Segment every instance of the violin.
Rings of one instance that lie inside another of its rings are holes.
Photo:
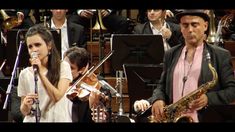
[[[83,79],[82,82],[83,82],[89,85],[94,87],[99,90],[101,86],[99,83],[99,81],[97,77],[98,76],[93,73],[92,75],[88,77],[88,76]]]
[[[68,99],[72,100],[72,101],[77,97],[82,100],[83,98],[88,96],[92,90],[93,91],[103,94],[99,91],[101,87],[101,84],[99,82],[97,77],[94,73],[95,70],[99,68],[99,66],[100,66],[112,55],[114,51],[111,51],[104,57],[102,61],[101,61],[95,66],[93,66],[89,69],[78,79],[74,82],[70,88],[66,91],[66,95]],[[77,90],[77,87],[81,87],[79,88]],[[81,88],[83,89],[80,89]],[[84,91],[85,90],[87,91]]]
[[[92,76],[86,77],[84,78],[79,85],[77,85],[75,92],[77,94],[73,94],[73,96],[75,96],[79,98],[80,100],[84,101],[88,100],[89,94],[90,96],[91,91],[95,91],[99,93],[100,93],[99,91],[101,87],[101,84],[100,84],[98,79],[96,75],[94,74],[90,75]]]
[[[79,81],[77,84],[76,81],[71,83],[71,85],[69,89],[71,89],[70,92],[68,92],[66,96],[71,100],[72,100],[77,97],[81,100],[84,101],[88,99],[87,97],[89,97],[91,91],[95,91],[100,89],[101,87],[101,86],[97,77],[98,76],[93,73],[89,76],[84,76],[81,80],[80,78],[78,79]]]

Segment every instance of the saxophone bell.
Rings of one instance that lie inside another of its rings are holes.
[[[173,122],[178,123],[193,123],[194,121],[192,117],[190,116],[182,116],[178,118]]]

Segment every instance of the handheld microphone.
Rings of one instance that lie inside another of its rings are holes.
[[[99,82],[102,86],[103,87],[109,89],[112,95],[116,95],[117,97],[121,97],[121,95],[109,84],[105,81],[104,80],[100,80]]]
[[[38,52],[32,52],[31,54],[31,58],[34,59],[38,57]],[[33,65],[33,71],[36,72],[38,71],[38,66],[37,65]]]

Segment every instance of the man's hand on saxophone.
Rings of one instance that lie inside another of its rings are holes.
[[[154,116],[154,120],[158,121],[162,119],[163,117],[164,119],[164,112],[165,102],[162,100],[158,100],[154,102],[152,106],[152,115]]]
[[[202,94],[198,99],[196,99],[189,104],[190,111],[191,110],[199,110],[207,106],[208,102],[208,96],[207,98],[206,94]]]

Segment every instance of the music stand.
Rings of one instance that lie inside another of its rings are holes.
[[[123,64],[158,64],[162,63],[164,55],[164,51],[163,40],[161,35],[145,34],[112,34],[111,41],[111,49],[114,50],[114,54],[112,56],[111,60],[113,69],[116,70],[122,70]]]
[[[123,69],[124,67],[124,73],[125,71],[128,82],[128,90],[130,101],[130,109],[129,111],[131,116],[133,108],[132,106],[136,100],[144,99],[148,99],[152,94],[154,89],[156,88],[162,72],[162,67],[161,65],[151,64],[124,64]]]
[[[5,66],[7,66],[11,69],[11,73],[15,62],[15,61],[18,49],[20,38],[17,38],[17,33],[19,29],[12,29],[7,32],[7,36],[6,57],[7,61]],[[20,55],[19,56],[19,62],[18,66],[20,69],[25,67],[30,66],[29,59],[30,57],[28,53],[27,45],[25,44],[22,45],[22,50]],[[54,38],[54,40],[56,47],[58,50],[61,57],[61,33],[59,33],[55,30],[49,30],[51,31]],[[24,37],[26,35],[27,29],[20,29]]]
[[[235,122],[235,105],[212,105],[214,106],[209,106],[203,111],[202,111],[200,122]]]

